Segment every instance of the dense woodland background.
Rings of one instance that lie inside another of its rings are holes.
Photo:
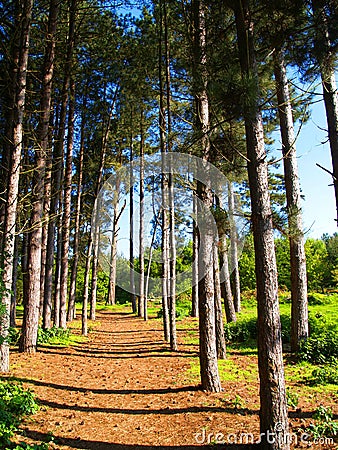
[[[290,346],[294,353],[308,337],[308,291],[326,293],[335,291],[338,278],[338,234],[315,239],[304,236],[301,214],[302,201],[296,154],[297,128],[311,116],[311,103],[319,100],[311,90],[315,80],[321,81],[323,88],[321,100],[325,104],[331,153],[333,185],[338,199],[338,104],[335,78],[338,21],[336,0],[288,1],[162,1],[116,2],[88,0],[48,1],[18,0],[0,3],[0,128],[1,150],[0,203],[3,319],[1,329],[1,371],[9,371],[8,331],[17,325],[16,310],[24,307],[19,348],[21,352],[35,353],[39,328],[66,328],[79,306],[83,311],[83,334],[87,333],[87,303],[90,319],[95,320],[96,302],[130,302],[133,312],[147,319],[148,300],[145,291],[150,248],[145,248],[142,235],[144,190],[161,192],[164,207],[158,214],[154,252],[163,255],[151,264],[151,276],[162,276],[165,280],[158,298],[149,300],[161,303],[165,337],[173,351],[177,348],[175,319],[181,302],[191,303],[189,313],[200,318],[200,359],[202,388],[217,392],[221,387],[217,372],[217,357],[226,356],[222,308],[228,322],[234,322],[241,307],[241,291],[255,291],[258,308],[258,349],[261,384],[261,430],[274,429],[275,423],[287,421],[278,297],[278,287],[291,298]],[[103,271],[98,261],[98,245],[92,219],[95,201],[104,182],[115,171],[134,159],[157,152],[177,152],[195,155],[219,168],[229,180],[227,205],[223,205],[209,186],[192,181],[194,193],[213,214],[218,228],[220,244],[216,246],[209,232],[199,236],[195,226],[190,229],[192,237],[183,254],[176,257],[175,244],[179,230],[175,224],[174,177],[169,172],[151,187],[142,178],[137,189],[130,191],[130,204],[140,203],[138,255],[134,254],[132,238],[130,244],[130,265],[140,273],[140,295],[136,297],[115,286],[119,204],[115,207],[109,273]],[[248,232],[240,260],[236,256],[236,233],[224,212],[231,209],[234,194],[248,223]],[[175,296],[176,273],[192,264],[195,281],[200,269],[207,274],[184,294]],[[228,258],[234,269],[220,286],[218,279],[219,266],[228,267]],[[271,134],[279,130],[282,147],[271,139]],[[195,264],[199,246],[205,250],[200,255],[199,267]],[[287,444],[279,444],[268,448],[288,448]]]

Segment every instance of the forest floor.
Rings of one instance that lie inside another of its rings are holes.
[[[250,433],[258,440],[259,434],[259,403],[257,365],[257,358],[254,352],[242,352],[230,351],[224,365],[229,367],[228,375],[222,384],[225,391],[216,394],[203,392],[199,387],[198,366],[198,349],[192,337],[197,335],[197,320],[187,318],[178,322],[179,352],[172,352],[162,338],[163,333],[160,321],[153,319],[146,322],[130,314],[126,308],[115,311],[105,310],[99,312],[87,339],[69,347],[42,346],[35,355],[20,354],[14,349],[11,355],[11,376],[33,391],[41,406],[39,412],[25,421],[22,427],[26,437],[19,436],[18,440],[29,442],[51,441],[50,448],[61,449],[125,450],[138,449],[194,449],[211,444],[210,448],[219,448],[212,444],[225,442],[250,443]],[[334,407],[336,398],[315,392],[306,398],[300,398],[298,408],[289,414],[293,433],[308,423],[315,407],[322,403]],[[221,445],[220,448],[252,448],[247,445]],[[312,443],[312,448],[337,448],[333,446]],[[307,448],[308,444],[300,442],[292,448]]]

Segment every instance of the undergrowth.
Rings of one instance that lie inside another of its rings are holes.
[[[45,443],[32,445],[25,443],[16,443],[11,440],[15,434],[19,432],[19,426],[24,418],[37,412],[39,408],[31,391],[23,388],[21,384],[8,381],[0,381],[0,448],[7,450],[48,450],[48,445]]]

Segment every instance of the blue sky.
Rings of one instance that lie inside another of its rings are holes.
[[[327,140],[327,132],[325,131],[327,127],[324,103],[321,101],[311,106],[311,118],[302,128],[296,144],[298,160],[299,173],[302,193],[305,197],[303,204],[303,217],[304,227],[307,237],[319,238],[325,233],[333,234],[338,231],[337,224],[335,220],[336,214],[334,190],[332,183],[332,177],[327,173],[315,165],[318,163],[332,172],[332,165],[329,144],[324,142]]]

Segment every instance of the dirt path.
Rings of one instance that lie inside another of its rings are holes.
[[[44,347],[34,356],[12,353],[12,376],[22,380],[26,386],[32,389],[42,405],[41,410],[31,419],[26,422],[24,427],[28,437],[45,441],[49,433],[55,438],[56,448],[65,449],[108,449],[169,448],[174,445],[183,448],[193,448],[207,442],[203,437],[203,428],[209,432],[237,433],[239,424],[244,429],[258,422],[256,413],[238,417],[233,415],[228,422],[229,410],[223,403],[224,394],[210,394],[199,391],[197,381],[187,383],[186,373],[197,354],[194,346],[181,344],[179,353],[169,352],[167,344],[163,343],[160,324],[153,320],[146,322],[127,313],[101,312],[96,319],[101,324],[90,333],[88,342],[69,348]]]
[[[39,441],[45,441],[49,434],[54,438],[53,448],[62,449],[124,450],[135,449],[195,449],[208,443],[220,442],[222,434],[233,439],[241,433],[252,433],[259,436],[258,405],[258,383],[251,378],[247,381],[238,374],[238,379],[223,383],[224,393],[210,394],[198,390],[198,377],[189,377],[187,372],[197,354],[197,346],[185,344],[186,330],[179,331],[180,351],[174,354],[168,350],[168,345],[163,343],[161,326],[155,319],[146,322],[127,313],[106,311],[98,314],[97,319],[99,323],[90,334],[87,342],[68,348],[44,347],[34,356],[12,352],[12,376],[22,380],[26,386],[32,389],[42,405],[41,410],[24,424],[27,437]],[[226,399],[245,398],[245,408]],[[247,365],[251,360],[247,358],[241,364]]]

